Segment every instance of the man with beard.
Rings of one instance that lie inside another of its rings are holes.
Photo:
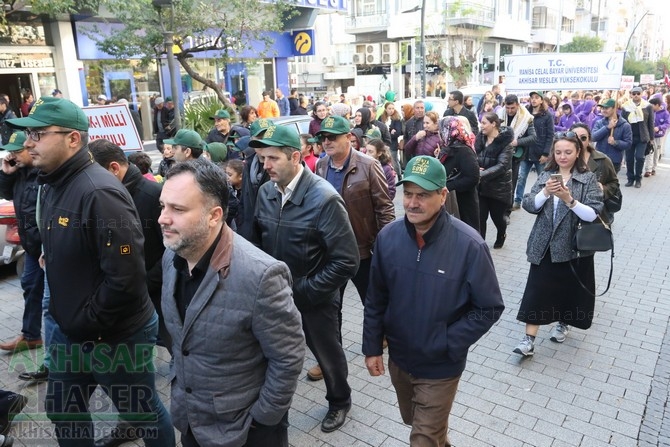
[[[304,339],[299,314],[293,302],[291,291],[291,274],[286,265],[267,255],[230,229],[225,222],[229,195],[226,174],[210,161],[199,159],[178,164],[169,171],[161,195],[162,210],[160,219],[166,250],[163,260],[163,312],[174,343],[174,364],[175,380],[172,385],[171,412],[184,447],[212,446],[217,445],[259,447],[269,446],[288,447],[288,412],[304,359]]]

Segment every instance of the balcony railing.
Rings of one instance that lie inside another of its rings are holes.
[[[373,14],[367,15],[350,16],[346,18],[345,25],[345,32],[352,34],[359,32],[367,32],[387,29],[389,25],[389,18],[385,11]]]
[[[495,25],[495,7],[482,5],[482,2],[466,2],[459,3],[459,9],[447,9],[445,16],[446,24],[448,26],[471,28],[479,26],[493,28]]]

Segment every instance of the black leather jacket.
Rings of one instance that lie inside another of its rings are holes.
[[[315,307],[340,299],[339,288],[355,275],[359,266],[359,254],[355,237],[342,198],[328,182],[304,168],[295,189],[283,207],[281,195],[273,182],[267,182],[260,188],[256,205],[254,243],[271,256],[286,263],[289,267],[293,278],[293,293],[296,306],[301,310]]]
[[[486,146],[487,137],[480,132],[476,137],[475,148],[481,170],[480,175],[479,192],[480,196],[491,198],[506,203],[512,203],[512,157],[513,149],[510,145],[514,138],[514,134],[511,128],[507,127],[501,127],[500,133],[493,141],[490,145]]]

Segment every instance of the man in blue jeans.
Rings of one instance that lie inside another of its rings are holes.
[[[94,432],[88,402],[98,384],[109,397],[123,418],[140,432],[147,447],[174,447],[175,437],[170,418],[159,398],[154,381],[153,354],[158,328],[158,318],[149,297],[146,284],[141,224],[129,193],[112,174],[93,161],[88,150],[88,119],[79,106],[66,99],[45,97],[36,101],[28,116],[7,121],[11,126],[25,130],[27,138],[24,144],[33,161],[33,166],[40,169],[38,183],[42,185],[37,210],[50,295],[49,311],[58,325],[51,343],[51,359],[45,407],[48,416],[55,425],[55,434],[61,447],[94,446]]]
[[[2,168],[0,172],[0,197],[14,201],[14,207],[18,223],[18,230],[22,247],[25,251],[25,260],[24,269],[21,276],[21,284],[25,301],[22,325],[22,333],[14,339],[6,343],[0,344],[0,350],[18,352],[28,349],[34,349],[42,346],[41,329],[42,300],[44,279],[44,274],[38,263],[41,252],[41,239],[36,221],[37,187],[38,169],[33,167],[33,161],[28,151],[24,149],[25,136],[23,132],[14,132],[10,137],[9,142],[0,148],[7,151],[7,155],[1,160]]]
[[[627,173],[627,180],[626,187],[634,186],[640,188],[646,153],[647,144],[654,138],[654,131],[655,113],[651,105],[641,97],[642,91],[641,87],[634,87],[630,92],[630,99],[622,105],[622,116],[631,126],[633,140],[631,147],[625,150],[625,154]]]

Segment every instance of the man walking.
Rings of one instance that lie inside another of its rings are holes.
[[[266,129],[262,138],[250,141],[250,147],[257,148],[271,181],[260,186],[255,213],[256,234],[254,239],[266,253],[288,264],[293,278],[293,297],[301,315],[307,344],[321,366],[325,380],[328,411],[321,424],[321,431],[333,432],[342,426],[351,407],[351,389],[347,381],[348,373],[347,361],[338,338],[339,331],[337,314],[340,303],[339,289],[358,271],[359,257],[356,241],[342,198],[328,182],[305,169],[301,162],[300,141],[298,134],[287,127],[272,125]]]
[[[470,124],[473,135],[477,134],[479,130],[479,125],[477,117],[475,113],[464,106],[464,94],[460,91],[456,90],[449,93],[448,103],[449,107],[444,113],[443,117],[450,116],[462,116],[466,118]]]
[[[617,175],[620,170],[622,163],[624,152],[632,147],[633,138],[631,126],[625,119],[621,119],[617,112],[616,103],[615,99],[609,99],[601,103],[601,111],[603,118],[595,122],[592,131],[592,139],[597,145],[597,149],[609,157],[613,164]]]
[[[93,161],[88,149],[88,118],[78,106],[66,99],[43,97],[36,102],[27,117],[10,120],[10,125],[24,129],[28,137],[24,145],[33,160],[33,166],[41,170],[37,181],[43,185],[38,216],[47,276],[51,294],[49,311],[60,328],[54,334],[45,408],[55,427],[55,433],[61,447],[92,445],[94,432],[89,411],[89,400],[96,385],[101,385],[125,420],[138,429],[146,429],[145,445],[149,447],[168,447],[176,445],[169,418],[155,388],[152,355],[158,329],[158,318],[147,293],[143,251],[143,238],[137,213],[129,193],[112,175]]]
[[[475,230],[448,214],[444,208],[447,196],[445,169],[436,157],[418,156],[409,161],[402,181],[405,218],[389,224],[378,235],[372,260],[371,277],[364,314],[363,348],[366,366],[371,376],[379,376],[385,372],[382,354],[383,337],[388,338],[389,356],[388,367],[403,421],[412,427],[409,441],[411,446],[451,446],[447,437],[448,419],[461,375],[465,368],[469,347],[482,337],[501,316],[504,306],[494,267],[487,245]],[[460,261],[454,262],[456,253]]]
[[[24,132],[18,131],[12,134],[8,143],[0,148],[9,152],[2,160],[2,169],[0,173],[0,197],[9,200],[13,200],[16,216],[19,223],[18,229],[21,245],[25,252],[25,263],[21,278],[21,285],[24,297],[24,308],[21,334],[9,342],[0,344],[0,349],[5,351],[18,352],[28,349],[33,349],[41,347],[43,343],[41,335],[42,319],[42,301],[44,289],[44,273],[38,264],[42,251],[42,244],[37,223],[36,216],[38,189],[37,179],[39,170],[33,167],[33,160],[24,146],[26,138]]]
[[[285,96],[280,88],[276,88],[275,91],[275,96],[278,108],[279,108],[280,116],[289,116],[291,112],[289,99]]]
[[[182,447],[210,446],[288,447],[288,412],[304,359],[304,338],[299,315],[291,297],[291,276],[286,264],[270,257],[233,232],[225,221],[229,196],[226,176],[222,170],[207,160],[199,159],[176,165],[168,174],[161,196],[162,211],[160,218],[166,250],[163,262],[163,311],[174,342],[174,364],[175,380],[172,386],[171,411],[176,428],[181,432]]]
[[[641,188],[641,182],[646,154],[647,144],[654,139],[654,111],[651,105],[646,100],[642,99],[642,89],[639,87],[634,87],[630,92],[630,99],[623,104],[622,109],[622,118],[629,122],[631,127],[633,139],[631,147],[625,151],[627,175],[628,182],[623,186],[629,187],[634,185],[637,188]]]

